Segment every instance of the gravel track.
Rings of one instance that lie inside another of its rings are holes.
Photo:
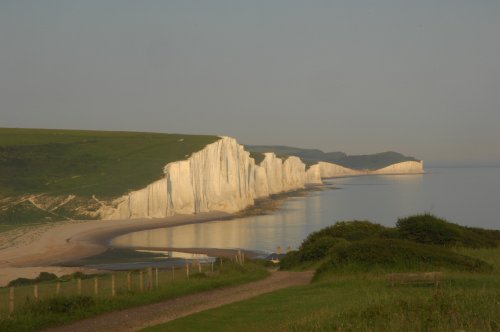
[[[163,323],[209,309],[254,297],[258,295],[293,286],[309,284],[313,275],[313,271],[297,272],[280,271],[272,272],[270,276],[261,280],[241,285],[228,287],[184,296],[157,303],[111,312],[63,326],[46,330],[46,332],[62,332],[137,331],[143,328]]]

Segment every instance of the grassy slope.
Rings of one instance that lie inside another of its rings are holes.
[[[0,129],[0,196],[30,193],[71,194],[86,196],[94,194],[101,197],[117,196],[131,189],[138,189],[162,176],[163,166],[169,162],[184,159],[193,152],[200,150],[208,144],[217,140],[215,136],[122,132],[22,129]]]
[[[483,259],[495,267],[495,271],[491,273],[479,274],[460,272],[447,272],[444,282],[437,288],[430,286],[404,286],[390,287],[384,278],[384,274],[372,273],[364,274],[342,275],[328,274],[310,285],[290,288],[219,308],[210,310],[147,329],[145,331],[290,331],[422,331],[497,331],[500,327],[500,249],[461,249],[460,253]]]
[[[54,298],[55,282],[40,282],[39,291],[42,300],[38,302],[26,299],[32,295],[33,290],[32,286],[16,287],[16,298],[20,300],[16,305],[16,311],[11,319],[6,318],[7,314],[7,301],[0,301],[0,331],[32,331],[52,326],[64,324],[103,313],[162,301],[180,296],[227,286],[245,283],[266,277],[270,274],[263,266],[249,262],[241,266],[231,262],[225,262],[221,270],[219,270],[219,264],[215,264],[216,270],[214,274],[192,274],[188,281],[185,276],[185,272],[181,269],[176,270],[175,281],[171,281],[171,270],[160,271],[159,286],[152,291],[140,292],[138,288],[138,272],[132,274],[133,288],[130,292],[126,290],[126,272],[116,272],[117,297],[111,297],[110,275],[101,276],[99,284],[99,296],[93,296],[93,278],[82,280],[82,289],[83,296],[68,296],[75,293],[75,279],[69,279],[61,284],[61,296]],[[0,288],[0,300],[8,299],[8,288]]]
[[[130,190],[136,190],[162,177],[163,167],[169,162],[184,159],[194,152],[217,140],[215,136],[190,135],[126,132],[26,129],[14,129],[0,128],[0,199],[25,195],[45,193],[54,196],[74,194],[79,198],[69,208],[74,210],[83,201],[95,195],[101,199],[110,199],[123,194]],[[21,223],[28,223],[48,217],[56,217],[35,208],[29,202],[0,213],[0,224],[15,221]],[[71,215],[71,211],[58,211],[60,215]]]
[[[195,331],[202,327],[207,331],[339,331],[449,331],[463,330],[472,331],[494,331],[500,329],[500,252],[498,232],[463,227],[427,214],[400,219],[396,228],[388,228],[365,221],[340,222],[309,235],[302,244],[299,251],[288,253],[281,263],[281,267],[290,269],[315,268],[316,272],[312,285],[287,289],[246,301],[197,314],[149,329],[147,331]],[[439,287],[428,285],[391,287],[386,280],[386,275],[395,271],[402,272],[429,271],[442,271],[445,276]]]

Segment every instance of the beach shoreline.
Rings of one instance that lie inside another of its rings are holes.
[[[99,220],[66,222],[46,229],[32,242],[30,234],[25,234],[27,239],[0,250],[0,286],[4,286],[10,281],[19,277],[34,278],[42,271],[54,273],[58,275],[77,271],[88,272],[83,268],[73,267],[69,268],[60,266],[63,262],[97,255],[107,250],[109,242],[114,237],[131,232],[164,227],[170,227],[219,220],[232,219],[233,215],[222,212],[209,212],[193,215],[177,215],[166,218],[156,219]],[[37,232],[36,228],[30,232]]]
[[[80,267],[66,267],[62,266],[64,262],[75,260],[100,254],[108,249],[110,241],[117,236],[133,232],[159,228],[171,227],[215,221],[236,219],[251,215],[266,214],[279,209],[281,205],[287,198],[308,195],[309,191],[324,190],[329,186],[317,186],[279,194],[256,201],[255,204],[241,211],[231,214],[217,211],[188,215],[175,215],[167,218],[149,219],[104,220],[69,221],[49,226],[45,225],[29,229],[12,244],[2,243],[0,251],[0,287],[19,277],[34,278],[42,271],[54,273],[57,275],[66,274],[78,271],[90,273],[95,273],[95,270],[90,270]],[[237,250],[224,248],[168,248],[174,251],[229,257],[233,256]],[[256,256],[254,252],[244,250],[247,257]],[[0,239],[6,242],[5,234]]]

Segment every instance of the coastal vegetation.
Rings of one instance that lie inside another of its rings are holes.
[[[400,219],[393,229],[365,221],[352,221],[340,222],[309,235],[303,242],[299,250],[288,253],[281,263],[281,268],[294,270],[315,269],[316,273],[312,284],[282,290],[230,305],[207,311],[151,328],[144,331],[193,331],[203,327],[205,331],[258,331],[406,331],[410,329],[417,331],[498,331],[500,327],[500,253],[498,231],[470,228],[453,224],[429,214],[423,214]],[[392,272],[408,273],[432,272],[443,273],[439,284],[391,284],[387,278]]]
[[[184,269],[176,269],[174,278],[170,270],[160,271],[158,287],[154,286],[153,291],[146,291],[147,283],[144,275],[145,289],[138,288],[139,275],[140,271],[132,271],[133,288],[127,291],[127,272],[115,272],[113,279],[116,283],[116,295],[112,296],[112,274],[88,275],[76,273],[58,278],[54,275],[47,273],[42,273],[35,279],[18,279],[11,282],[11,286],[16,284],[16,296],[21,302],[16,303],[16,311],[8,318],[8,303],[9,287],[0,288],[0,331],[33,331],[52,326],[60,325],[100,314],[106,312],[117,310],[158,302],[180,296],[227,286],[245,283],[263,278],[270,273],[262,265],[251,262],[247,262],[242,265],[225,260],[221,268],[220,261],[215,264],[214,273],[209,270],[205,272],[192,271],[188,280]],[[99,278],[99,295],[94,294],[94,279]],[[77,281],[81,280],[81,294],[75,293]],[[33,286],[37,284],[38,299],[33,299]],[[60,295],[53,294],[58,282],[60,286]]]
[[[99,200],[108,200],[133,190],[141,188],[162,177],[163,167],[170,162],[184,159],[192,153],[217,140],[217,136],[149,133],[35,129],[20,129],[0,128],[0,226],[21,225],[68,219],[91,219],[90,214],[86,212],[100,208]]]
[[[289,253],[280,264],[283,269],[292,269],[317,268],[317,275],[333,270],[337,272],[367,272],[375,269],[397,271],[417,270],[422,271],[438,267],[457,270],[478,271],[486,271],[491,270],[491,266],[484,262],[452,251],[451,248],[496,248],[500,242],[500,231],[471,228],[451,223],[430,214],[422,214],[399,219],[393,228],[371,223],[367,221],[355,221],[339,222],[316,232],[311,233],[303,242],[299,250]]]

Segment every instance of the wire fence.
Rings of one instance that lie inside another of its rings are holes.
[[[28,302],[38,301],[60,296],[89,296],[97,298],[111,298],[127,294],[132,295],[152,291],[161,287],[175,286],[176,282],[186,280],[201,273],[212,276],[217,276],[223,267],[223,259],[218,259],[212,262],[193,260],[183,266],[161,267],[151,267],[138,270],[122,271],[93,275],[85,275],[80,273],[50,281],[37,282],[33,284],[0,288],[0,318],[8,317]],[[243,264],[245,260],[244,254],[239,252],[234,258],[235,263]]]

